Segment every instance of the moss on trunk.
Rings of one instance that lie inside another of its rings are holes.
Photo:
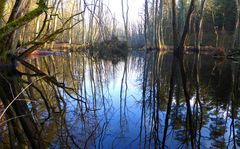
[[[2,27],[3,23],[3,19],[4,15],[5,5],[7,1],[8,0],[0,0],[0,27]]]
[[[9,22],[4,26],[0,28],[0,56],[6,58],[7,54],[8,53],[10,49],[7,48],[8,46],[4,44],[6,42],[3,42],[7,36],[11,35],[10,34],[18,29],[24,25],[28,23],[35,18],[40,15],[45,11],[47,10],[46,1],[47,0],[40,0],[37,8],[29,12],[25,15],[19,18],[13,20]],[[4,5],[0,5],[0,7],[4,7]],[[1,16],[1,11],[0,14]]]

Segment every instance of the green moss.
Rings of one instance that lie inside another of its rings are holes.
[[[31,20],[35,18],[41,14],[45,11],[45,7],[39,6],[39,7],[26,14],[26,15],[7,24],[4,27],[0,28],[0,39],[2,39],[9,34],[17,29],[31,21]]]
[[[3,15],[5,8],[5,7],[7,0],[1,0],[0,5],[0,18],[3,18],[4,15]]]
[[[0,28],[0,56],[2,57],[6,57],[6,56],[9,51],[10,50],[6,48],[7,46],[3,44],[6,42],[3,42],[7,36],[11,34],[14,31],[18,29],[22,26],[26,24],[35,18],[40,15],[45,11],[47,10],[46,1],[47,0],[40,0],[37,8],[29,12],[25,15],[12,21],[8,23],[4,26]],[[1,7],[5,7],[5,4],[1,3],[0,5],[0,9],[2,10]],[[1,10],[0,12],[0,17],[1,15]]]

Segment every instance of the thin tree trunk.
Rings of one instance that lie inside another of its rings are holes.
[[[187,106],[187,114],[189,122],[190,131],[191,137],[191,144],[192,148],[195,148],[195,141],[194,128],[192,115],[190,102],[190,98],[189,94],[187,90],[187,81],[186,72],[184,66],[184,58],[183,60],[184,49],[186,37],[188,33],[189,29],[189,26],[192,14],[194,10],[195,0],[191,0],[191,1],[187,15],[187,17],[185,23],[183,32],[178,48],[178,55],[179,63],[181,74],[185,99]]]
[[[18,0],[20,1],[16,1],[9,18],[7,23],[9,23],[18,18],[25,15],[28,10],[28,9],[30,5],[30,0],[22,1],[24,0]],[[14,31],[7,36],[5,37],[4,41],[5,49],[7,49],[9,51],[15,50],[16,49],[19,38],[19,31],[18,33],[16,29],[15,31]]]
[[[239,15],[240,11],[239,0],[235,0],[235,3],[237,10],[235,18],[236,18],[235,21],[236,22],[235,25],[235,30],[233,35],[233,39],[232,43],[231,48],[234,49],[236,45],[234,44],[236,44],[236,40],[239,28]]]
[[[169,93],[168,98],[169,96],[168,100],[167,111],[166,113],[165,122],[163,136],[162,145],[162,149],[166,148],[165,147],[166,140],[167,134],[169,123],[170,116],[171,112],[171,108],[174,91],[174,88],[176,76],[175,77],[176,71],[177,61],[176,56],[173,56],[172,64],[171,69],[170,87]]]
[[[176,25],[176,1],[174,0],[172,0],[172,21],[173,35],[173,39],[174,49],[174,53],[176,56],[176,52],[177,48],[176,50],[178,43],[178,37]]]
[[[72,18],[69,24],[69,26],[70,28],[68,34],[69,32],[69,39],[68,43],[71,45],[73,41],[72,42],[73,38],[73,28],[70,27],[73,26],[73,20]],[[74,0],[71,10],[72,8],[71,15],[72,17],[74,14],[75,5],[76,5]]]
[[[159,44],[160,46],[159,41],[160,40],[158,34],[159,36],[158,31],[159,33],[158,29],[159,23],[160,23],[158,19],[157,21],[158,15],[157,17],[158,13],[158,0],[156,0],[155,5],[154,21],[154,41],[153,39],[155,46],[155,48],[159,48]]]
[[[191,1],[187,15],[183,31],[182,36],[180,42],[178,46],[178,56],[181,58],[179,59],[183,59],[184,48],[186,39],[188,33],[191,20],[191,17],[193,13],[195,5],[195,0],[191,0]]]
[[[167,109],[167,113],[166,113],[164,129],[163,136],[162,145],[162,149],[166,148],[165,147],[165,145],[167,134],[168,129],[169,121],[171,110],[172,101],[174,92],[175,77],[176,71],[177,60],[176,53],[178,40],[177,36],[176,23],[176,7],[175,9],[176,1],[174,0],[172,0],[172,22],[173,34],[174,52],[172,63],[171,70],[170,86],[168,102]]]
[[[124,7],[124,2],[123,1],[125,0],[121,0],[122,10],[122,16],[124,24],[125,38],[125,39],[128,44],[128,15],[129,9],[128,0],[126,0],[126,5],[127,9],[126,7],[126,12],[125,14]]]
[[[160,49],[162,45],[163,46],[165,44],[164,41],[164,37],[163,30],[164,32],[163,27],[163,4],[164,0],[160,0],[160,4],[158,5],[160,5],[159,16],[159,21],[160,19],[158,27],[159,29],[158,33],[159,35],[158,34],[159,38],[159,43],[160,47],[159,45]]]
[[[144,22],[144,33],[145,41],[146,51],[148,47],[149,49],[149,43],[150,45],[149,41],[149,37],[148,35],[149,33],[149,28],[148,30],[149,26],[149,21],[148,6],[148,0],[145,0],[145,13],[144,17],[145,15]]]
[[[197,38],[196,45],[199,53],[201,43],[202,41],[202,33],[203,19],[204,14],[205,0],[202,0],[201,2],[200,15],[199,26],[198,24]]]
[[[88,42],[91,44],[93,44],[93,37],[94,31],[93,33],[94,27],[93,29],[94,25],[93,27],[94,21],[94,16],[96,12],[96,9],[98,0],[94,0],[94,3],[92,7],[94,7],[90,10],[91,12],[91,17],[89,19],[89,25],[88,36],[87,34],[88,38]]]
[[[163,138],[162,147],[163,149],[165,146],[166,137],[168,126],[168,122],[170,115],[172,100],[174,87],[175,79],[176,65],[178,64],[176,63],[178,60],[179,64],[178,62],[180,68],[182,81],[185,98],[185,99],[187,106],[187,115],[190,129],[191,139],[191,147],[194,148],[195,148],[195,141],[194,137],[195,137],[193,130],[194,130],[192,115],[190,102],[190,98],[189,94],[187,90],[187,79],[185,70],[184,66],[183,55],[186,37],[189,29],[189,26],[193,10],[194,10],[194,6],[195,0],[191,0],[191,1],[188,12],[184,27],[183,33],[179,45],[178,42],[176,27],[176,5],[175,0],[172,0],[172,11],[173,15],[172,20],[173,33],[174,53],[172,64],[172,71],[170,83],[170,88],[168,105],[166,118],[165,119],[165,125]]]

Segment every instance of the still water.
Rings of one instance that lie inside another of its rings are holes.
[[[45,79],[44,75],[37,75],[30,69],[19,63],[16,69],[21,72],[21,85],[26,87],[31,82],[35,82],[29,86],[23,94],[27,100],[28,107],[35,122],[39,125],[43,143],[50,148],[115,148],[119,149],[128,148],[161,148],[165,123],[169,94],[171,71],[172,53],[165,53],[149,52],[146,57],[143,52],[137,52],[130,52],[128,57],[124,60],[104,60],[81,53],[75,52],[61,55],[44,57],[27,60],[33,67],[48,75],[51,80]],[[187,54],[185,58],[185,64],[187,79],[187,85],[190,98],[196,146],[200,148],[240,148],[240,113],[239,82],[240,66],[238,63],[222,59],[217,60],[208,55],[203,54],[199,56],[192,54]],[[165,148],[191,148],[187,111],[179,69],[177,68],[175,75],[174,91],[167,131]],[[0,140],[6,148],[9,144],[9,137],[7,131],[7,123],[1,123],[1,135]]]

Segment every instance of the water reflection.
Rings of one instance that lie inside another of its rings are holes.
[[[208,55],[191,54],[186,55],[185,66],[187,92],[192,116],[190,121],[186,101],[186,93],[183,89],[184,82],[181,77],[181,68],[177,66],[172,70],[171,65],[173,58],[171,53],[149,52],[145,57],[143,52],[132,51],[127,58],[118,62],[96,58],[77,52],[56,56],[51,56],[28,60],[28,62],[20,61],[16,70],[12,67],[1,69],[1,113],[20,92],[25,90],[8,109],[1,120],[0,147],[7,148],[21,145],[22,147],[31,146],[35,148],[43,148],[47,146],[51,148],[174,148],[191,148],[191,139],[196,148],[240,148],[240,126],[239,77],[240,65],[229,61],[214,60]],[[170,78],[173,71],[174,78]]]

